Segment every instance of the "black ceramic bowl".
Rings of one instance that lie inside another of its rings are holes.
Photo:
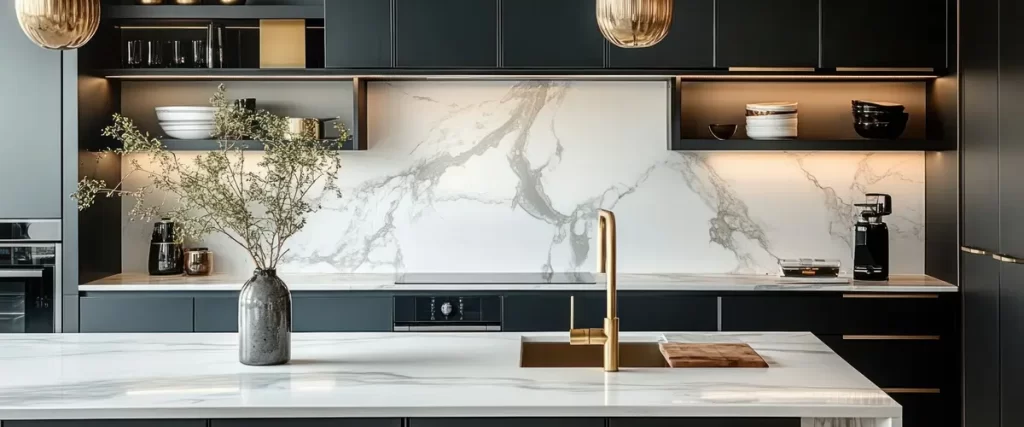
[[[852,103],[852,107],[854,111],[876,111],[899,112],[903,112],[906,108],[900,104],[880,102],[861,101],[855,100]]]
[[[854,127],[857,133],[864,138],[873,139],[898,139],[905,130],[907,123],[906,119],[901,121],[885,122],[855,122]]]
[[[712,124],[708,126],[711,133],[716,139],[721,140],[727,140],[731,138],[735,133],[737,129],[737,125],[733,124]]]
[[[889,113],[867,112],[862,112],[860,113],[854,113],[853,115],[855,122],[907,122],[909,119],[909,113]]]

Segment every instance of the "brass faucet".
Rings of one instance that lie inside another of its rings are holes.
[[[571,302],[570,337],[570,345],[604,345],[604,372],[617,372],[619,368],[619,319],[617,315],[616,264],[616,241],[615,218],[611,211],[600,210],[598,214],[597,242],[598,273],[605,273],[607,280],[606,296],[607,300],[606,316],[603,329],[597,328],[589,328],[579,329],[573,328],[574,306],[574,297]]]

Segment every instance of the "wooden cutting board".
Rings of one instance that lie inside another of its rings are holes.
[[[737,367],[742,368],[767,368],[768,364],[747,344],[743,343],[733,344],[683,343],[660,343],[660,349],[668,364],[673,368]]]

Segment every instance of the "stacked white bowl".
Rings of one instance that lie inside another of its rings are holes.
[[[767,102],[769,103],[746,104],[746,126],[747,136],[751,139],[760,140],[795,139],[798,135],[798,102]]]
[[[194,140],[209,139],[215,130],[215,107],[171,106],[156,108],[156,113],[161,127],[168,137],[177,139]]]

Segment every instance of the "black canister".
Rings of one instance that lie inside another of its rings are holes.
[[[176,242],[177,237],[174,222],[166,218],[155,223],[152,238],[148,261],[148,270],[151,275],[174,275],[183,273],[183,253],[181,243]]]

